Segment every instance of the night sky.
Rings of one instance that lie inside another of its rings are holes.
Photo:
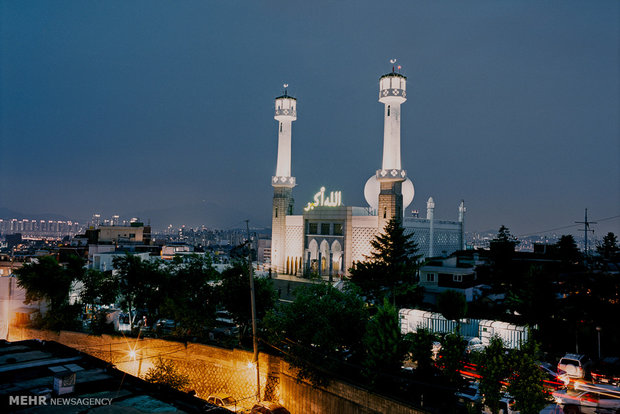
[[[620,215],[619,1],[317,1],[0,1],[0,207],[26,213],[56,213],[84,221],[93,214],[149,217],[154,227],[200,223],[201,205],[221,218],[205,217],[204,223],[221,227],[242,226],[248,217],[253,225],[270,225],[272,189],[269,178],[275,173],[277,133],[272,106],[285,81],[298,101],[298,119],[293,125],[293,173],[299,185],[293,190],[298,214],[323,184],[328,190],[341,190],[344,204],[363,206],[363,183],[382,165],[383,105],[378,102],[378,77],[392,70],[388,59],[396,58],[408,80],[408,100],[402,107],[402,162],[417,191],[412,207],[424,214],[427,197],[435,198],[435,218],[455,220],[461,198],[468,208],[466,230],[496,229],[504,223],[517,236],[565,226],[582,219],[586,206],[591,220]],[[607,231],[620,232],[619,219],[602,221],[594,227],[599,238]],[[576,226],[563,232],[579,234]]]

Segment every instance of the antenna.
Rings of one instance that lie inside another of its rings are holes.
[[[588,232],[590,232],[595,233],[593,232],[595,231],[590,229],[590,224],[597,224],[597,222],[589,222],[588,220],[587,211],[587,207],[585,210],[585,217],[583,222],[576,222],[574,223],[580,224],[584,224],[584,229],[579,229],[579,231],[584,231],[585,247],[585,256],[587,260],[588,252]]]

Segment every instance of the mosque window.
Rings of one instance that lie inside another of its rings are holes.
[[[329,235],[330,233],[330,223],[321,223],[321,234],[324,235]]]
[[[387,218],[387,207],[384,207],[383,216],[384,219]]]
[[[280,123],[280,132],[282,132],[282,123]]]
[[[387,110],[387,116],[390,116],[390,105],[388,105]]]
[[[340,223],[334,223],[333,228],[333,234],[339,236],[343,235],[343,225]]]
[[[309,223],[308,226],[308,234],[318,234],[318,223]]]
[[[274,213],[276,219],[278,216],[278,208],[276,207]]]

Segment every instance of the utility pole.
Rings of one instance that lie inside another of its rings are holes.
[[[249,228],[249,220],[245,220],[246,222],[247,235],[248,255],[249,277],[250,282],[251,304],[252,327],[253,337],[253,358],[256,369],[257,395],[257,401],[260,401],[260,374],[259,370],[258,347],[257,336],[256,313],[255,291],[253,275],[251,242]]]
[[[574,223],[580,224],[584,224],[584,229],[579,229],[579,231],[584,231],[585,247],[585,261],[587,261],[588,253],[588,232],[594,232],[594,230],[590,230],[590,224],[597,224],[597,222],[589,222],[588,220],[587,211],[587,207],[585,210],[585,217],[583,222],[576,222]]]

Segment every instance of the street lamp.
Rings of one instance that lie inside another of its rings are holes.
[[[250,282],[251,304],[252,325],[253,339],[253,361],[256,365],[257,389],[257,400],[260,401],[260,373],[259,368],[257,335],[256,314],[256,309],[255,292],[252,263],[251,244],[249,228],[249,220],[246,220],[248,251],[249,278]]]
[[[598,337],[598,357],[600,360],[601,356],[601,345],[600,336],[602,328],[601,326],[597,326],[596,328]]]

